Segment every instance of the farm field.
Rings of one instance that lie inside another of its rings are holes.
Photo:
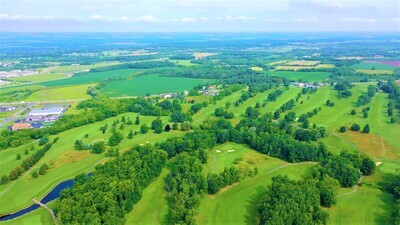
[[[249,68],[252,69],[254,71],[263,71],[263,68],[262,67],[258,67],[257,66]]]
[[[168,61],[178,64],[176,65],[185,66],[196,66],[197,64],[192,63],[191,60],[176,60],[172,59]]]
[[[85,84],[89,84],[99,82],[107,79],[116,78],[124,78],[129,76],[133,74],[138,70],[130,69],[123,69],[121,70],[115,70],[100,72],[89,72],[85,75],[76,76],[76,75],[66,79],[51,81],[39,83],[40,85],[49,86],[47,87],[58,86],[76,85]]]
[[[29,102],[38,101],[46,101],[65,100],[86,99],[90,97],[86,92],[88,87],[94,85],[74,85],[76,86],[56,87],[51,87],[32,93],[25,101]]]
[[[356,71],[362,73],[370,75],[386,75],[386,74],[390,75],[394,73],[394,71],[392,70],[376,70],[360,69],[356,69]]]
[[[358,64],[356,64],[352,66],[351,67],[355,69],[370,70],[372,70],[373,66],[376,70],[394,70],[396,67],[390,65],[384,64],[373,62],[365,62],[365,61]]]
[[[17,77],[11,78],[9,79],[15,82],[41,82],[45,81],[56,80],[66,78],[68,77],[68,75],[56,73],[53,74],[51,73],[47,74],[42,74],[27,76]]]
[[[271,76],[277,76],[286,78],[292,80],[297,81],[300,79],[303,81],[313,82],[316,81],[324,81],[328,79],[330,74],[331,73],[325,72],[303,72],[285,71],[270,71],[265,73]]]
[[[278,66],[274,69],[277,70],[295,70],[295,71],[303,69],[329,69],[334,68],[334,65],[332,64],[317,64],[319,65],[312,66],[306,65],[302,66],[296,65],[286,65]]]
[[[209,79],[179,78],[181,77],[162,77],[158,75],[154,74],[155,75],[147,75],[134,78],[129,80],[117,81],[112,82],[100,91],[105,95],[110,97],[125,96],[144,96],[149,93],[151,94],[166,93],[177,92],[181,92],[185,90],[189,90],[197,85],[202,84],[212,83],[213,81]]]

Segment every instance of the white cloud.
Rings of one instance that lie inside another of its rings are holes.
[[[390,19],[391,21],[396,22],[400,22],[400,18],[398,17],[394,17]]]
[[[268,22],[280,22],[281,20],[281,18],[279,17],[274,17],[270,18],[265,18],[261,21]]]
[[[105,19],[103,16],[99,15],[94,15],[90,17],[90,19],[95,20],[101,20]]]
[[[20,15],[16,15],[0,14],[0,20],[17,20],[21,21],[30,20],[49,20],[62,19],[58,17],[57,18],[52,16],[30,16]]]
[[[184,17],[180,19],[180,21],[186,23],[190,22],[194,22],[197,20],[195,18],[189,17]]]
[[[300,17],[292,19],[292,22],[306,23],[311,22],[316,22],[318,21],[316,17],[302,18],[304,17]]]
[[[202,17],[199,19],[203,22],[207,22],[208,20],[208,18],[204,17]]]
[[[340,18],[340,21],[347,22],[359,22],[374,23],[376,22],[376,19],[374,18],[367,18],[353,17],[349,17],[347,18]]]
[[[236,16],[226,15],[224,16],[218,17],[217,20],[225,20],[229,21],[236,20],[254,20],[257,18],[253,16]]]
[[[126,22],[132,21],[132,19],[126,16],[122,16],[120,17],[119,17],[115,20]]]
[[[156,19],[153,15],[144,15],[139,17],[138,17],[134,19],[134,21],[141,22],[156,22],[160,20]]]

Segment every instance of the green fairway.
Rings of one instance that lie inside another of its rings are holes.
[[[9,221],[1,221],[0,224],[3,225],[34,225],[38,224],[43,225],[54,225],[54,222],[49,211],[41,207],[29,213]],[[53,201],[46,204],[49,208],[54,208],[56,203],[57,202]]]
[[[266,106],[261,108],[260,109],[261,114],[267,113],[268,112],[273,113],[278,109],[286,102],[292,99],[295,99],[297,95],[301,90],[301,88],[295,87],[290,87],[289,90],[285,90],[282,95],[278,97],[276,101],[272,102],[268,102]]]
[[[213,83],[213,80],[205,79],[184,78],[178,77],[161,77],[155,74],[153,75],[148,75],[142,76],[127,80],[120,81],[116,81],[112,82],[104,88],[101,92],[105,95],[110,97],[125,96],[144,96],[149,93],[150,94],[166,93],[177,92],[181,92],[185,90],[190,90],[195,86],[201,84]]]
[[[313,82],[314,81],[324,81],[328,78],[329,78],[330,73],[326,72],[303,72],[285,71],[269,71],[265,73],[271,76],[275,76],[284,77],[291,80],[297,81],[300,79],[303,81]]]
[[[256,224],[257,215],[256,208],[256,203],[260,195],[270,183],[273,176],[280,175],[287,175],[292,179],[300,177],[311,165],[305,164],[290,164],[278,159],[267,156],[250,149],[245,146],[231,143],[217,146],[213,150],[224,149],[230,145],[234,149],[239,149],[237,151],[224,154],[228,159],[223,159],[224,155],[222,153],[217,159],[216,163],[216,168],[220,168],[226,166],[232,166],[232,158],[230,154],[237,154],[242,156],[244,161],[249,161],[259,169],[259,173],[253,177],[248,177],[236,184],[221,190],[215,195],[206,195],[201,201],[199,212],[197,219],[198,224],[225,224],[229,225],[252,224]],[[207,165],[209,171],[210,162]],[[217,166],[218,163],[222,165]]]
[[[65,79],[43,82],[39,83],[42,85],[51,87],[52,86],[78,85],[83,84],[87,84],[94,83],[113,78],[123,78],[133,74],[138,70],[130,69],[123,69],[121,70],[113,70],[101,72],[88,72],[87,74],[83,75],[75,75],[69,78]]]
[[[30,205],[32,197],[42,198],[49,190],[60,182],[64,180],[70,179],[83,172],[89,172],[93,170],[95,164],[100,162],[105,158],[104,154],[93,154],[88,151],[78,151],[74,150],[74,144],[75,140],[82,139],[84,143],[92,144],[99,140],[107,141],[111,134],[109,130],[103,135],[99,128],[107,123],[110,125],[117,119],[121,120],[122,116],[129,117],[134,120],[136,113],[126,113],[121,115],[98,122],[66,131],[56,135],[60,138],[38,163],[16,180],[0,186],[0,215],[6,213],[14,211]],[[184,132],[176,131],[164,132],[160,134],[156,134],[151,130],[146,134],[139,134],[131,140],[126,138],[130,130],[135,131],[139,131],[142,123],[149,125],[157,117],[151,117],[141,116],[141,124],[138,125],[126,125],[122,131],[117,126],[117,130],[122,133],[125,138],[117,147],[121,150],[127,149],[136,144],[155,143],[170,137],[184,135]],[[12,160],[15,155],[14,150],[23,152],[24,146],[4,151],[3,156],[9,160],[10,165],[6,165],[7,169],[19,164]],[[48,164],[50,168],[45,176],[40,176],[37,178],[32,178],[31,173],[36,170],[44,163]],[[169,117],[160,117],[165,123]],[[29,192],[25,191],[26,187],[30,187]],[[89,134],[89,138],[84,138],[85,134]],[[51,141],[56,136],[50,136]],[[23,154],[21,158],[26,158]]]
[[[143,191],[141,200],[136,204],[134,206],[133,210],[126,215],[126,220],[125,224],[129,225],[131,224],[146,225],[153,224],[151,225],[160,224],[167,224],[168,206],[167,197],[169,196],[165,187],[165,179],[168,173],[169,173],[168,169],[164,168],[160,176],[147,187]]]
[[[332,208],[327,210],[330,216],[329,223],[333,225],[361,224],[365,225],[374,224],[384,225],[387,224],[392,224],[393,222],[391,217],[392,205],[394,203],[393,196],[387,193],[380,190],[367,187],[360,187],[357,192],[342,196],[338,198],[337,205]]]
[[[275,90],[274,88],[273,90],[269,90],[263,93],[259,93],[255,96],[247,100],[242,104],[241,104],[237,107],[235,107],[232,103],[232,105],[228,110],[229,112],[233,112],[236,118],[237,117],[241,116],[243,117],[245,116],[245,112],[248,107],[255,107],[255,106],[257,102],[260,103],[261,106],[267,98],[268,94]]]
[[[92,85],[74,85],[76,86],[58,87],[52,87],[48,88],[35,92],[29,96],[29,97],[25,100],[29,102],[32,101],[46,101],[65,100],[86,99],[90,98],[90,96],[86,94],[88,86],[94,86]]]
[[[16,77],[10,78],[10,80],[18,82],[41,82],[45,81],[56,80],[68,77],[68,75],[62,74],[56,74],[49,73],[51,74],[40,74],[28,76]]]

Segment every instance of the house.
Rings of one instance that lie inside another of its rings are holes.
[[[189,93],[190,92],[186,90],[182,93],[185,95],[188,95]]]
[[[15,123],[11,126],[11,130],[13,131],[26,129],[30,129],[33,127],[28,123]]]
[[[214,85],[210,85],[209,88],[210,89],[215,89],[215,86]]]

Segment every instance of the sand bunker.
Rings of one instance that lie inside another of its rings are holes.
[[[217,153],[220,153],[222,151],[220,150],[216,150]]]
[[[380,166],[382,163],[383,162],[376,162],[376,166]]]
[[[227,150],[227,152],[234,152],[236,150],[231,149],[233,150]]]

